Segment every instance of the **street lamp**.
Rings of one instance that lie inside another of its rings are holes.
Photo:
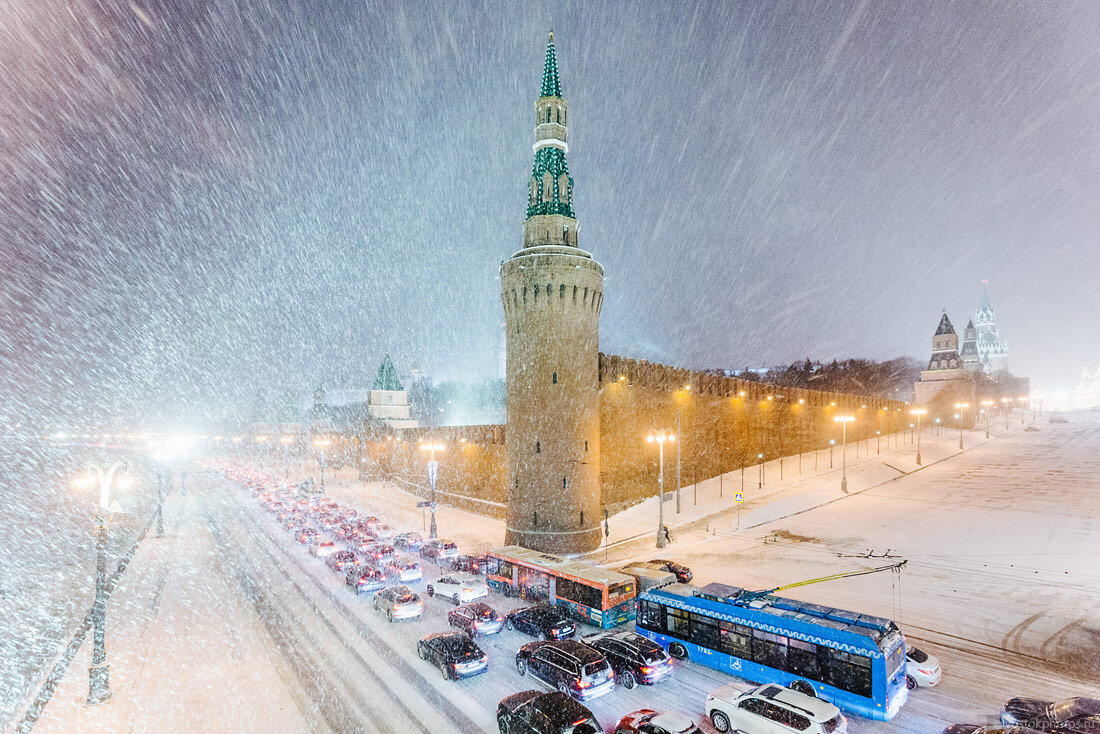
[[[419,445],[421,450],[429,453],[429,460],[427,464],[427,470],[431,493],[429,538],[437,538],[436,505],[436,497],[435,493],[438,465],[438,463],[435,458],[435,452],[445,450],[446,444],[439,442],[421,442]]]
[[[647,437],[647,442],[657,443],[659,451],[659,474],[658,478],[659,498],[658,506],[659,512],[656,547],[661,548],[666,547],[666,539],[663,509],[664,498],[663,483],[663,447],[665,442],[676,442],[676,434],[665,429],[658,432],[651,432]]]
[[[326,436],[317,436],[312,441],[312,445],[320,450],[320,491],[322,495],[325,494],[324,473],[325,468],[326,448],[332,443],[331,439]]]
[[[758,454],[758,490],[762,488],[764,482],[764,478],[763,461],[764,455],[762,452]]]
[[[915,408],[909,412],[916,417],[917,423],[917,444],[916,461],[917,465],[922,465],[920,449],[921,441],[921,432],[920,425],[921,417],[927,413],[927,410],[923,408]]]
[[[850,415],[834,416],[834,421],[841,423],[842,427],[842,479],[841,488],[842,492],[847,493],[846,464],[846,427],[848,422],[854,421],[854,416]]]
[[[676,505],[676,513],[680,515],[681,509],[681,444],[677,442],[677,458],[676,491],[675,497]],[[682,406],[677,408],[675,433],[672,435],[680,435],[681,431],[681,418]],[[683,390],[690,398],[691,384],[689,383],[684,385]],[[696,448],[693,440],[693,450]]]
[[[835,439],[829,439],[829,447],[830,469],[834,468],[833,467],[833,449],[835,446]]]
[[[995,401],[990,399],[981,400],[981,405],[984,406],[983,411],[985,414],[985,438],[989,440],[990,434],[990,415],[992,411],[992,406],[995,406]]]
[[[1028,396],[1021,396],[1017,398],[1017,399],[1020,404],[1022,409],[1021,414],[1021,425],[1024,425],[1025,419],[1026,405],[1028,401]]]
[[[289,461],[288,457],[289,445],[294,442],[293,436],[287,435],[282,435],[279,440],[283,447],[284,456],[285,478],[289,480]]]
[[[965,411],[969,406],[968,402],[955,403],[954,406],[959,412],[955,415],[958,422],[959,432],[959,448],[961,451],[964,447],[963,442],[963,425],[962,418]]]
[[[73,484],[78,489],[88,489],[98,484],[99,496],[96,511],[97,536],[96,541],[96,576],[95,599],[93,609],[93,649],[89,673],[89,704],[97,704],[107,701],[111,696],[109,685],[109,668],[106,661],[105,638],[106,572],[106,552],[109,528],[108,514],[111,510],[111,489],[128,490],[134,485],[134,477],[128,474],[129,464],[124,461],[117,461],[106,468],[93,462],[86,465],[84,472],[73,477]]]

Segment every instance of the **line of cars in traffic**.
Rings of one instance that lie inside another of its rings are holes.
[[[437,668],[447,681],[477,676],[489,668],[489,656],[477,643],[478,638],[513,630],[536,638],[520,647],[513,660],[517,674],[538,680],[552,691],[527,690],[504,698],[497,706],[497,723],[501,734],[594,734],[605,730],[584,703],[622,686],[653,685],[675,674],[673,663],[664,647],[627,629],[578,636],[578,625],[556,608],[542,604],[501,613],[488,604],[488,588],[480,577],[485,567],[485,557],[462,555],[453,540],[423,538],[416,532],[399,532],[374,515],[362,515],[325,497],[301,496],[274,488],[273,481],[240,469],[225,473],[246,487],[298,542],[334,572],[343,575],[346,588],[357,595],[371,595],[371,605],[392,622],[422,617],[426,600],[410,585],[425,582],[424,562],[429,561],[441,567],[440,575],[424,583],[424,594],[450,604],[446,619],[451,630],[431,633],[416,641],[417,656]],[[707,697],[704,712],[717,731],[767,734],[846,734],[847,720],[833,704],[777,684],[766,684],[746,691],[739,685],[722,686]],[[1012,699],[1002,713],[1000,726],[953,725],[943,734],[1081,734],[1100,731],[1100,703],[1093,699],[1071,699],[1061,702],[1036,702],[1031,699]],[[622,734],[696,734],[701,730],[686,713],[644,709],[625,715],[611,731]],[[940,675],[938,660],[911,646],[906,671],[911,685],[936,685]],[[691,580],[691,571],[677,562],[657,559],[646,564],[684,580]]]

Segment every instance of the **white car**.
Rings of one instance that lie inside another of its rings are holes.
[[[310,554],[319,558],[323,558],[333,554],[338,550],[341,550],[332,539],[326,538],[317,538],[309,547]]]
[[[934,686],[940,682],[942,673],[938,659],[918,648],[906,645],[906,684],[908,689],[913,689],[919,686],[924,687]]]
[[[484,598],[488,597],[488,589],[485,583],[477,577],[463,573],[453,573],[437,579],[427,585],[427,592],[429,596],[439,595],[452,600],[455,606]]]
[[[383,523],[378,523],[371,526],[371,531],[378,540],[389,541],[395,537],[396,531],[393,527]]]
[[[744,691],[736,684],[720,687],[707,696],[706,711],[719,733],[736,732],[743,734],[791,734],[792,729],[803,734],[847,734],[847,721],[836,706],[816,698],[776,684],[766,684]]]
[[[400,619],[419,617],[424,613],[424,603],[415,592],[407,586],[400,585],[386,588],[376,593],[374,600],[374,608],[385,613],[390,622]]]

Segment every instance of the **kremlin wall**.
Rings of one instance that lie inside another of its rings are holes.
[[[600,507],[612,514],[657,493],[658,450],[645,439],[651,430],[676,429],[677,413],[680,419],[681,482],[683,487],[757,463],[760,452],[768,460],[829,447],[830,438],[841,444],[841,431],[833,416],[850,413],[856,418],[848,427],[849,442],[907,429],[912,419],[905,403],[845,394],[788,388],[607,355],[599,354]],[[332,451],[334,462],[357,463],[365,479],[389,479],[427,498],[426,454],[419,446],[423,440],[447,445],[438,455],[437,501],[497,518],[505,518],[508,488],[505,447],[505,425],[404,429],[387,429],[371,435],[338,439],[342,445]],[[676,489],[676,447],[666,447],[665,468],[666,493]],[[798,471],[796,462],[789,465],[789,471]]]

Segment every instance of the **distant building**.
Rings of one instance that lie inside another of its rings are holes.
[[[407,392],[401,382],[389,355],[386,355],[380,367],[368,396],[368,411],[373,417],[382,421],[392,428],[416,428],[419,422],[411,418]]]
[[[917,403],[926,405],[934,402],[969,401],[973,399],[974,385],[970,372],[965,369],[958,349],[959,343],[958,336],[945,311],[932,339],[932,353],[927,370],[923,370],[919,381],[914,384],[915,399]]]
[[[370,389],[360,388],[345,388],[327,391],[322,384],[311,396],[302,397],[301,414],[309,417],[308,424],[312,430],[320,432],[360,428],[365,420],[376,419],[393,428],[416,428],[420,423],[411,417],[408,395],[389,356],[386,354]]]
[[[996,315],[990,301],[988,289],[988,280],[983,280],[981,304],[974,318],[974,324],[976,328],[976,343],[980,362],[986,374],[992,376],[1008,372],[1008,349],[1007,344],[1000,333],[996,323]]]
[[[1090,372],[1087,367],[1083,371],[1082,378],[1073,394],[1073,406],[1078,409],[1084,409],[1100,407],[1100,365],[1094,372]]]
[[[977,344],[977,331],[972,318],[964,329],[963,343],[960,349],[960,358],[963,366],[969,373],[973,374],[979,372],[983,369]]]

